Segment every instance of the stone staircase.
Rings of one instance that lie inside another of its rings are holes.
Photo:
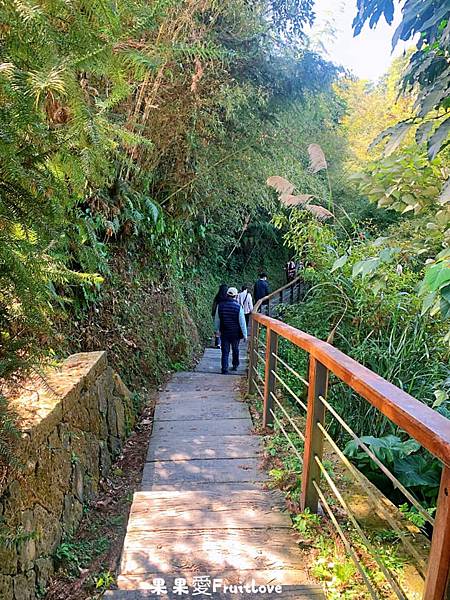
[[[265,490],[266,474],[260,466],[261,445],[259,438],[252,433],[252,423],[247,406],[241,399],[240,391],[246,366],[245,349],[240,349],[244,357],[237,375],[220,375],[220,350],[207,349],[195,372],[177,373],[161,393],[155,412],[154,424],[140,491],[135,494],[130,513],[118,580],[119,589],[107,592],[105,598],[116,600],[140,600],[146,598],[224,599],[243,598],[294,598],[298,600],[323,597],[319,587],[309,582],[303,563],[304,559],[295,540],[289,516],[284,510],[284,501],[280,493]]]

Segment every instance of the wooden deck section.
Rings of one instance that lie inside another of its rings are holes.
[[[294,536],[289,515],[284,512],[284,502],[281,494],[263,489],[267,476],[260,466],[261,441],[252,432],[252,424],[247,405],[240,400],[239,385],[246,366],[244,357],[237,375],[220,375],[220,350],[207,349],[195,372],[176,374],[160,395],[140,491],[135,494],[131,508],[118,581],[119,589],[107,593],[105,597],[117,600],[140,600],[144,598],[213,598],[218,600],[240,598],[290,598],[300,600],[323,598],[320,588],[310,583],[302,564],[303,559]],[[251,585],[253,579],[256,586],[272,586],[272,593],[256,593],[246,590],[224,591],[223,585]],[[221,586],[214,590],[207,586],[204,593],[195,593],[199,576],[221,579]],[[190,593],[176,594],[172,589],[176,578],[186,578]],[[152,587],[154,578],[164,578],[168,594],[157,594]],[[275,593],[274,585],[283,585],[283,592]],[[240,354],[247,356],[243,347]]]

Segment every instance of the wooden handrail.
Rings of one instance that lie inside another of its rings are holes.
[[[285,290],[294,286],[302,280],[302,276],[300,275],[293,280],[282,287],[272,292],[266,296],[257,301],[255,305],[254,304],[253,315],[259,311],[262,304],[267,302],[267,301],[283,292]]]
[[[435,411],[334,347],[327,343],[276,319],[254,312],[252,316],[253,321],[263,325],[307,352],[325,366],[340,379],[384,414],[388,418],[414,438],[425,448],[450,467],[450,420]]]

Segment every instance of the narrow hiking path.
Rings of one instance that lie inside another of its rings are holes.
[[[295,540],[290,518],[285,509],[282,493],[265,490],[266,473],[260,468],[261,442],[252,432],[252,421],[246,404],[242,401],[239,387],[246,369],[246,352],[244,346],[241,350],[242,363],[236,375],[220,376],[220,350],[208,348],[195,371],[175,374],[159,397],[155,412],[153,429],[140,491],[134,494],[122,556],[117,590],[107,592],[106,597],[121,600],[145,598],[212,598],[216,599],[266,597],[305,599],[323,597],[319,587],[309,582],[303,563],[304,558]],[[224,591],[226,585],[252,585],[252,580],[256,583],[246,591]],[[282,585],[282,593],[273,591],[274,585]],[[272,586],[272,593],[262,587],[257,594],[258,586]]]

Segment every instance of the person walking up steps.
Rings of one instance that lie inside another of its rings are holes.
[[[247,340],[247,328],[243,309],[239,304],[237,300],[238,292],[236,288],[232,287],[228,289],[226,301],[219,303],[216,311],[215,320],[215,330],[220,332],[221,342],[221,370],[222,374],[228,374],[230,348],[232,351],[232,371],[237,371],[239,364],[239,344],[241,339]]]
[[[238,295],[238,303],[243,307],[247,328],[248,330],[250,315],[253,309],[253,301],[252,296],[249,290],[247,284],[241,287],[241,291]]]

